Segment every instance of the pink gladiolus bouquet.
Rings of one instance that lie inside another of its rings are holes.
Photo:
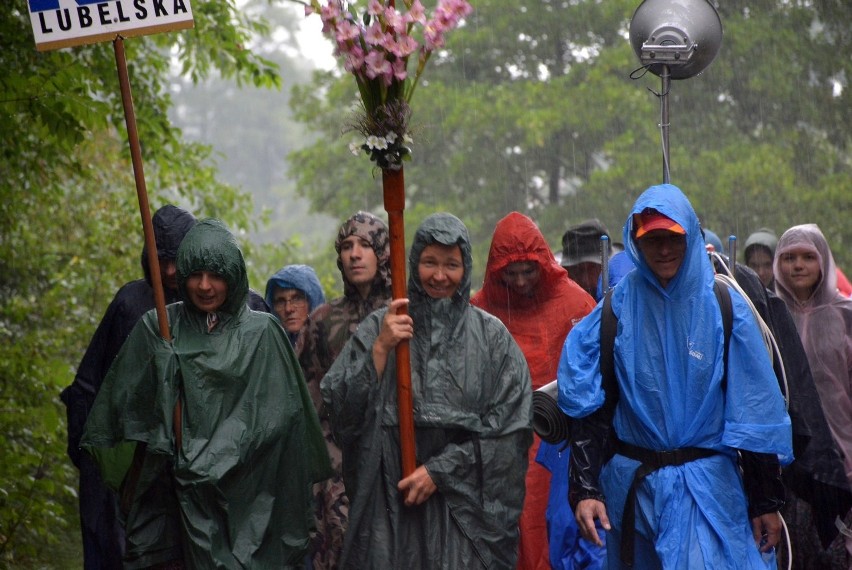
[[[403,145],[408,140],[409,103],[432,52],[444,46],[445,34],[459,25],[460,21],[473,10],[467,0],[439,0],[432,16],[428,17],[420,0],[404,0],[405,12],[398,11],[392,0],[368,0],[366,7],[360,15],[354,10],[356,2],[346,2],[342,0],[310,0],[305,9],[306,14],[319,13],[323,23],[323,31],[335,44],[335,55],[343,58],[345,69],[355,76],[364,112],[351,127],[364,135],[365,142],[360,147],[382,168],[399,168],[402,160],[410,156],[410,149]],[[413,77],[409,72],[409,61],[415,53],[417,63]]]

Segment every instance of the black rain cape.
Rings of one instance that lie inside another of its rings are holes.
[[[352,500],[341,568],[362,570],[379,568],[430,569],[515,568],[518,542],[518,520],[523,506],[528,449],[531,444],[531,381],[524,355],[500,320],[469,304],[471,253],[467,231],[461,221],[449,214],[435,214],[425,219],[414,238],[410,253],[409,310],[414,322],[414,336],[410,341],[417,463],[425,465],[438,490],[420,506],[405,507],[397,485],[401,478],[395,354],[391,353],[381,380],[377,377],[371,351],[387,308],[369,314],[321,382],[323,398],[331,413],[333,432],[342,449],[346,490]],[[465,272],[456,294],[447,299],[432,299],[425,293],[416,271],[422,250],[430,243],[460,246]]]
[[[187,302],[167,306],[173,341],[169,344],[160,335],[155,311],[147,313],[133,331],[111,367],[88,420],[82,446],[96,457],[106,482],[117,489],[123,482],[136,446],[144,444],[144,460],[126,519],[128,543],[125,568],[138,568],[181,557],[188,568],[277,568],[301,565],[313,520],[310,485],[328,476],[328,458],[318,421],[289,341],[273,316],[246,308],[248,285],[243,257],[231,233],[218,221],[206,220],[193,227],[180,247],[177,262],[181,293],[186,297],[186,278],[195,271],[207,270],[226,277],[228,297],[217,313],[218,323],[208,332],[208,315]],[[179,396],[182,404],[181,448],[176,449],[172,411]]]

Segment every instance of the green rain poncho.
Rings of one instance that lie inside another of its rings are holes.
[[[401,478],[395,356],[391,354],[380,380],[370,353],[387,308],[368,315],[321,383],[324,400],[330,409],[334,433],[343,450],[344,482],[352,503],[341,568],[359,570],[392,568],[409,570],[514,569],[517,560],[518,522],[524,499],[528,449],[532,442],[531,415],[532,395],[529,371],[523,354],[500,320],[469,304],[471,252],[467,229],[451,214],[435,214],[425,219],[414,238],[410,252],[409,311],[414,322],[414,336],[410,342],[417,462],[425,466],[438,490],[421,505],[406,507],[397,486]],[[434,299],[427,295],[417,273],[422,249],[433,243],[460,246],[465,275],[452,298]]]
[[[248,284],[243,257],[231,233],[217,220],[206,220],[193,227],[180,246],[177,263],[181,292],[187,300],[186,278],[196,271],[211,271],[224,277],[228,286],[227,299],[214,316],[219,320],[210,328],[211,317],[187,301],[167,306],[173,342],[162,340],[154,310],[146,314],[133,331],[111,367],[89,417],[81,445],[97,458],[106,481],[117,488],[125,478],[134,452],[142,461],[138,482],[125,514],[128,541],[125,568],[138,568],[182,558],[188,568],[279,568],[300,565],[307,549],[312,519],[310,484],[328,476],[328,458],[320,428],[299,367],[285,333],[271,315],[250,311],[246,306]],[[179,394],[182,408],[180,449],[176,449],[173,412]]]

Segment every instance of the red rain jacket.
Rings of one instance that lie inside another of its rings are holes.
[[[471,299],[472,304],[498,317],[505,325],[522,350],[530,369],[533,389],[539,388],[555,379],[558,364],[566,336],[573,326],[594,308],[595,300],[567,276],[567,272],[556,261],[540,230],[529,217],[513,211],[497,223],[491,245],[483,286]],[[550,569],[545,516],[551,474],[534,460],[541,440],[536,436],[529,453],[530,464],[526,479],[526,498],[520,522],[520,547],[518,568],[526,570]],[[502,280],[501,273],[511,262],[536,262],[540,268],[540,280],[531,297],[522,296],[509,288]]]

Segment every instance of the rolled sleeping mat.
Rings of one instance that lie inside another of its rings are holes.
[[[555,444],[569,440],[570,435],[570,419],[558,406],[557,402],[558,390],[557,381],[555,380],[533,392],[533,428],[536,434],[545,442]]]

